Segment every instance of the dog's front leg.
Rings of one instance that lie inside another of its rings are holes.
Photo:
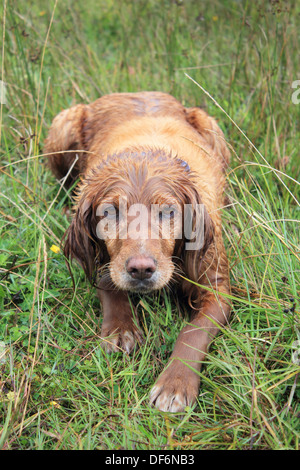
[[[179,412],[194,403],[198,395],[200,381],[199,372],[201,368],[201,364],[204,359],[211,341],[217,333],[220,326],[224,325],[227,321],[230,311],[229,305],[222,296],[219,289],[220,294],[215,294],[209,293],[205,295],[200,307],[189,324],[183,328],[179,335],[169,362],[167,366],[158,379],[151,392],[149,401],[162,411]],[[228,293],[227,289],[224,289],[225,293]]]
[[[102,305],[103,315],[103,319],[101,331],[101,336],[103,339],[103,346],[107,352],[119,351],[122,350],[128,353],[132,351],[136,343],[142,343],[142,335],[137,325],[137,319],[134,319],[127,292],[116,290],[105,290],[100,287],[98,290],[98,296]]]

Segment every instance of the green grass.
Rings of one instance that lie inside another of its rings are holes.
[[[238,449],[299,449],[300,392],[297,383],[299,368],[297,341],[300,337],[299,314],[299,127],[300,105],[292,103],[292,82],[299,79],[299,5],[295,2],[186,1],[117,1],[53,2],[25,0],[16,6],[10,1],[5,2],[1,14],[3,44],[1,59],[2,80],[6,83],[7,104],[1,106],[0,216],[1,220],[0,264],[0,335],[2,355],[0,362],[0,447],[4,449]],[[228,171],[228,194],[232,205],[224,211],[224,236],[231,268],[233,308],[230,326],[223,329],[214,341],[201,373],[201,387],[196,408],[187,410],[184,416],[165,414],[148,406],[149,390],[168,359],[178,332],[186,319],[178,310],[175,302],[163,292],[152,297],[138,299],[138,311],[145,334],[145,344],[130,356],[119,354],[108,356],[99,347],[101,314],[94,290],[74,265],[74,287],[61,252],[55,253],[49,248],[59,244],[68,223],[63,208],[71,202],[70,195],[60,188],[45,165],[47,158],[43,156],[43,142],[53,118],[60,110],[80,102],[89,102],[108,92],[150,90],[168,91],[188,106],[200,105],[217,118],[232,149],[231,167]]]

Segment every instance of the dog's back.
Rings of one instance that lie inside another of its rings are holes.
[[[218,166],[226,167],[229,161],[229,154],[222,132],[214,119],[198,107],[186,108],[176,99],[170,95],[160,92],[142,92],[138,93],[117,93],[103,96],[89,105],[80,104],[63,111],[57,115],[53,122],[45,143],[45,153],[52,153],[49,157],[49,164],[56,177],[60,179],[64,178],[65,187],[71,186],[77,178],[85,173],[87,169],[92,167],[102,155],[116,151],[118,139],[124,149],[124,142],[128,140],[128,146],[138,146],[140,140],[144,139],[142,144],[147,145],[147,137],[150,144],[157,145],[162,144],[166,149],[173,145],[176,153],[175,137],[180,137],[180,149],[189,141],[201,147],[209,154],[217,159]],[[163,144],[164,134],[167,145]]]

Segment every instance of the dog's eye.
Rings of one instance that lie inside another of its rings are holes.
[[[103,211],[103,217],[111,219],[116,219],[116,221],[117,221],[119,217],[119,213],[117,208],[113,205],[107,205]]]
[[[159,217],[160,221],[164,220],[165,219],[171,220],[174,219],[176,210],[175,212],[175,210],[174,207],[165,207],[161,209],[159,213]]]

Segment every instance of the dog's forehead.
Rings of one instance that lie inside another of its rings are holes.
[[[154,205],[164,206],[163,205],[176,207],[179,205],[174,193],[170,190],[164,190],[161,181],[154,182],[152,177],[150,178],[147,184],[141,187],[142,188],[134,187],[129,183],[126,188],[124,185],[121,190],[119,186],[118,188],[113,188],[107,191],[104,199],[101,197],[101,203],[105,202],[111,204],[120,209],[126,210],[133,205],[141,204],[144,207],[150,208]]]
[[[180,192],[183,199],[185,189],[192,184],[192,173],[188,164],[183,158],[173,155],[162,149],[130,149],[118,154],[113,154],[107,157],[93,172],[90,182],[97,185],[98,193],[100,199],[108,199],[113,200],[120,197],[126,197],[130,204],[138,203],[149,204],[159,204],[163,203],[170,204],[177,200]]]

